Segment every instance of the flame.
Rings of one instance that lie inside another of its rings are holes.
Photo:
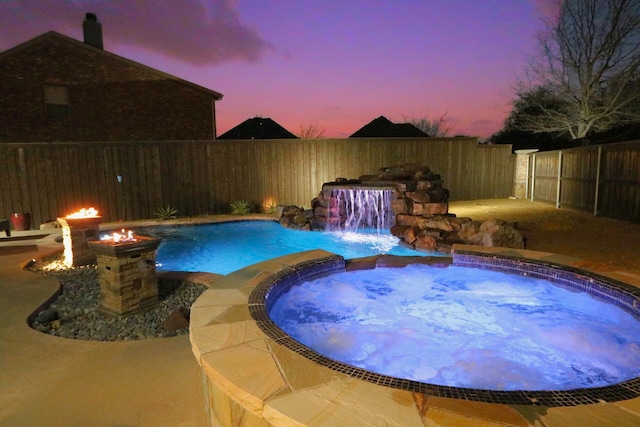
[[[133,231],[129,230],[121,229],[120,232],[113,232],[113,234],[102,237],[101,240],[105,240],[110,241],[115,244],[129,242],[136,242],[138,239],[133,235]]]
[[[88,208],[89,209],[82,208],[80,211],[72,213],[68,215],[67,214],[67,218],[80,218],[97,217],[98,215],[98,211],[92,207]]]
[[[263,199],[262,206],[262,208],[264,213],[271,213],[271,214],[276,212],[277,204],[276,199],[270,196],[268,196]]]

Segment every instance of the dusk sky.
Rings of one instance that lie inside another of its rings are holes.
[[[346,137],[381,114],[394,122],[404,122],[414,118],[436,119],[445,114],[453,134],[487,137],[501,128],[510,108],[513,83],[522,72],[527,57],[535,51],[537,34],[543,27],[541,18],[548,13],[553,0],[220,0],[131,1],[100,0],[85,1],[1,0],[0,5],[0,51],[52,30],[82,41],[82,22],[86,12],[94,12],[102,25],[105,50],[222,93],[224,97],[217,105],[218,135],[251,117],[270,117],[296,135],[303,123],[325,128],[325,137]]]

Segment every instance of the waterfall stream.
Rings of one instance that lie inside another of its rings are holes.
[[[337,209],[331,209],[330,213],[330,217],[340,217],[340,221],[329,222],[335,224],[333,229],[343,229],[346,231],[356,231],[359,229],[364,229],[389,230],[394,223],[395,218],[391,209],[391,203],[394,197],[393,190],[383,189],[344,188],[344,189],[331,189],[331,199]]]

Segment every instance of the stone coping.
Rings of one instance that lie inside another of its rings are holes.
[[[216,215],[212,215],[193,217],[187,217],[163,220],[159,219],[150,219],[130,221],[100,223],[100,231],[107,231],[125,228],[135,228],[151,226],[162,226],[210,224],[215,223],[220,223],[236,221],[252,221],[257,220],[277,222],[277,218],[273,215],[265,214],[249,214],[243,215],[220,214]]]
[[[321,262],[338,263],[340,257],[325,251],[317,250],[290,255],[256,264],[216,279],[213,284],[192,306],[190,336],[193,352],[204,374],[208,409],[212,424],[253,425],[383,425],[400,426],[451,425],[516,426],[543,425],[547,426],[582,425],[640,425],[640,399],[631,393],[628,400],[599,399],[593,403],[576,406],[546,406],[543,401],[529,404],[475,402],[460,394],[447,397],[375,384],[319,364],[280,344],[262,330],[253,316],[250,299],[257,286],[278,276],[296,274],[297,266]],[[640,287],[640,272],[620,270],[612,266],[544,252],[456,245],[453,250],[465,254],[478,254],[484,257],[534,260],[543,264],[557,264],[594,273],[600,277],[621,282],[632,288]]]

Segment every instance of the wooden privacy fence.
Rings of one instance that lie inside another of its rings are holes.
[[[533,200],[553,203],[558,207],[567,207],[591,212],[597,215],[640,222],[640,141],[627,142],[529,154],[529,178],[528,195]]]
[[[287,204],[309,207],[311,200],[320,192],[322,184],[340,177],[353,178],[377,172],[380,167],[401,163],[423,163],[441,175],[454,200],[502,197],[510,196],[513,187],[514,161],[510,146],[478,146],[476,138],[397,138],[391,139],[373,138],[367,139],[259,140],[59,143],[0,143],[0,217],[7,217],[13,212],[31,212],[34,225],[66,215],[83,207],[95,207],[107,221],[153,218],[157,208],[169,206],[178,209],[181,217],[229,212],[229,204],[235,200],[245,200],[264,205]]]

